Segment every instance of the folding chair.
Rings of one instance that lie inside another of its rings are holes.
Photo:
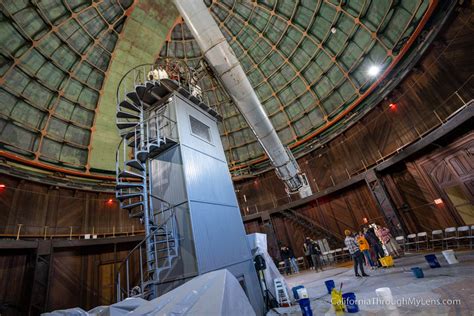
[[[405,237],[403,236],[398,236],[396,237],[395,238],[395,239],[397,243],[403,251],[404,253],[405,251]]]
[[[456,238],[457,242],[457,246],[459,249],[462,242],[463,241],[469,241],[470,235],[470,227],[468,226],[462,226],[457,228],[457,234]]]
[[[323,265],[329,265],[330,261],[329,263],[329,253],[327,250],[326,252],[322,252],[321,259],[322,257]]]
[[[336,263],[335,252],[335,250],[329,250],[329,254],[330,260],[334,263]]]
[[[344,247],[343,249],[342,247],[343,253],[342,255],[345,260],[350,260],[350,256],[351,257],[349,252],[348,247]]]
[[[423,249],[423,250],[427,250],[428,248],[428,241],[429,243],[427,232],[421,232],[417,234],[416,244],[417,246],[417,251],[421,250],[420,249],[420,244],[425,244],[425,246]]]
[[[306,265],[303,257],[299,257],[296,259],[298,267],[301,270],[299,271],[306,269]]]
[[[410,234],[406,236],[408,237],[407,238],[405,242],[406,251],[409,251],[411,245],[414,245],[416,252],[417,244],[416,242],[417,236],[416,234]]]
[[[342,254],[343,256],[342,251],[343,253],[342,248],[337,248],[339,249],[336,249],[334,255],[335,257],[335,261],[338,262],[340,258],[342,261]]]
[[[283,274],[286,272],[285,269],[285,263],[284,261],[280,261],[278,265],[278,269],[282,275]]]
[[[450,228],[446,228],[444,232],[445,232],[443,240],[447,249],[449,249],[449,242],[456,242],[457,240],[457,231],[456,227],[448,227]]]
[[[432,238],[431,236],[432,247],[433,251],[436,247],[435,243],[438,242],[442,243],[441,244],[441,249],[443,249],[443,231],[441,230],[436,230],[432,231]]]

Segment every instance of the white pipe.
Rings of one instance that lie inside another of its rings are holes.
[[[188,26],[201,49],[204,56],[245,119],[265,151],[275,169],[278,176],[283,180],[290,191],[295,192],[303,185],[299,175],[299,168],[291,152],[284,147],[271,123],[232,49],[228,43],[202,0],[174,0],[175,5]]]

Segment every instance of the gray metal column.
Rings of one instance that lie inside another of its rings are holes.
[[[284,147],[271,123],[232,49],[228,43],[202,0],[174,0],[175,4],[194,36],[208,62],[245,119],[265,151],[275,169],[278,176],[283,180],[290,191],[295,192],[303,185],[299,175],[299,168],[290,151]]]

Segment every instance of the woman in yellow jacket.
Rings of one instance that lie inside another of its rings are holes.
[[[357,235],[356,239],[358,244],[359,244],[359,248],[366,258],[367,262],[370,266],[370,267],[374,267],[374,264],[371,258],[370,253],[369,251],[370,247],[362,231]]]

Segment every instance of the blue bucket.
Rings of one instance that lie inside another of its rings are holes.
[[[418,267],[413,267],[415,268],[411,268],[411,269],[413,273],[416,278],[424,278],[424,275],[422,269]]]
[[[431,254],[429,255],[425,255],[425,258],[428,263],[431,269],[432,268],[440,268],[441,266],[436,256],[437,255]]]
[[[307,298],[305,299],[301,299],[298,301],[302,312],[302,316],[313,316],[313,313],[311,307],[311,303],[309,299]]]
[[[294,300],[298,300],[300,299],[298,295],[298,290],[304,288],[304,286],[300,285],[301,286],[297,286],[292,288],[293,296],[296,299]]]
[[[354,293],[352,292],[347,292],[349,293],[344,293],[342,296],[344,304],[346,307],[348,313],[355,313],[359,311],[358,305],[357,305],[356,301],[356,297]]]
[[[329,280],[325,281],[325,284],[327,288],[328,294],[331,294],[333,288],[335,288],[335,284],[334,280]]]

